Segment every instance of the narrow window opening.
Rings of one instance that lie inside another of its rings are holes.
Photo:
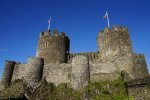
[[[45,45],[46,49],[48,46],[48,42],[46,42]]]

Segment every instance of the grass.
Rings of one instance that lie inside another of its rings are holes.
[[[125,83],[120,77],[119,79],[112,81],[95,82],[89,83],[86,87],[82,89],[77,91],[78,90],[73,90],[69,84],[67,84],[63,83],[57,86],[56,87],[53,83],[49,83],[45,81],[43,81],[41,86],[37,89],[31,97],[30,100],[85,100],[83,99],[92,100],[133,100],[133,98],[129,98],[127,95],[126,86],[125,88]],[[24,84],[22,80],[16,80],[12,82],[6,89],[1,92],[0,91],[0,96],[11,97],[15,97],[23,95],[26,86]]]
[[[33,96],[32,94],[31,100],[37,100],[35,99],[42,100],[81,100],[85,99],[96,100],[133,100],[133,99],[128,97],[127,95],[126,86],[125,88],[125,83],[121,78],[113,81],[95,82],[90,83],[83,89],[77,91],[70,88],[70,85],[63,83],[57,86],[57,87],[52,83],[48,83],[45,81],[42,86],[38,89],[37,90]]]

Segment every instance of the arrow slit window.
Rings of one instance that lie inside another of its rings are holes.
[[[48,42],[46,42],[45,45],[46,49],[48,46]]]

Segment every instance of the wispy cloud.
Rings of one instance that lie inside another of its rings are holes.
[[[3,52],[9,50],[6,48],[0,48],[0,52]]]

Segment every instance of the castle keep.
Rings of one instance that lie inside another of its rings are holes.
[[[97,45],[98,47],[97,52],[77,53],[69,53],[70,45],[70,39],[63,32],[59,33],[56,29],[52,32],[49,30],[40,33],[37,47],[36,56],[28,58],[27,64],[21,64],[20,62],[10,61],[6,60],[2,78],[1,85],[5,85],[10,83],[12,81],[18,79],[23,79],[33,85],[37,83],[42,79],[44,79],[48,82],[51,82],[57,85],[61,83],[66,83],[71,84],[72,88],[76,90],[80,89],[86,86],[89,82],[100,81],[113,80],[118,79],[121,75],[125,79],[123,80],[128,81],[127,88],[129,96],[133,96],[138,99],[137,94],[143,98],[143,94],[148,97],[148,92],[150,92],[150,86],[149,88],[150,81],[149,75],[145,59],[144,54],[138,54],[133,52],[131,42],[128,31],[127,27],[121,26],[113,26],[111,30],[107,27],[103,30],[98,31],[97,39]],[[148,91],[146,92],[139,92],[139,88],[142,91]]]

